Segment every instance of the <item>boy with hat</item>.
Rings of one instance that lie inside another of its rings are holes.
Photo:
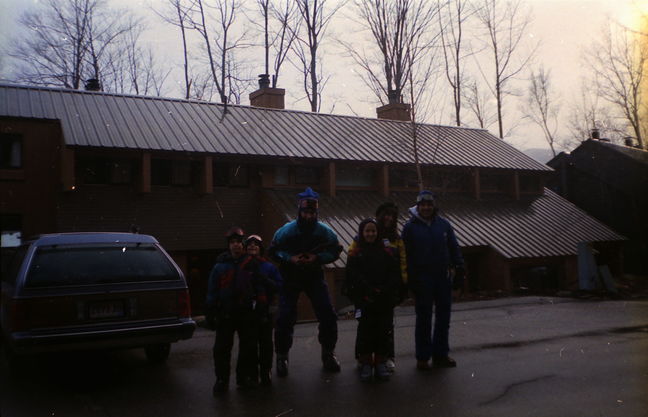
[[[275,332],[275,351],[277,355],[277,373],[281,378],[288,375],[288,354],[293,342],[293,331],[297,318],[297,301],[301,292],[305,293],[311,301],[316,316],[319,322],[319,334],[318,339],[321,345],[321,357],[324,369],[331,372],[340,372],[340,366],[335,354],[335,348],[337,341],[337,315],[333,307],[324,276],[322,266],[337,260],[341,251],[337,236],[332,229],[318,221],[318,205],[319,195],[309,187],[298,195],[298,210],[297,219],[286,224],[276,231],[272,241],[270,251],[274,259],[280,263],[280,271],[285,283],[280,293],[279,315]]]
[[[243,247],[244,231],[239,227],[233,227],[226,232],[228,251],[218,257],[209,277],[206,305],[207,311],[206,318],[208,326],[215,330],[215,340],[213,348],[214,367],[216,380],[213,390],[214,396],[226,392],[229,384],[231,356],[234,334],[239,334],[239,354],[237,360],[236,373],[237,385],[241,388],[252,388],[258,384],[257,368],[258,364],[257,345],[257,322],[255,314],[256,296],[252,274],[245,266],[247,258]]]
[[[422,370],[430,369],[429,359],[432,359],[432,367],[456,367],[456,361],[449,356],[449,332],[452,291],[453,287],[451,269],[455,271],[456,282],[463,280],[464,270],[464,263],[454,231],[448,220],[438,215],[433,193],[424,189],[418,194],[415,206],[409,209],[411,217],[403,229],[402,236],[406,247],[408,268],[409,286],[415,296],[415,309],[416,315],[415,336],[417,369]],[[432,314],[434,310],[434,331],[432,334]]]

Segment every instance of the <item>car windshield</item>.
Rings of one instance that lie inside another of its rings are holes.
[[[25,285],[29,287],[38,287],[72,285],[88,285],[108,283],[137,282],[146,281],[175,280],[180,279],[178,272],[164,254],[155,245],[147,244],[112,244],[108,245],[100,244],[84,245],[59,245],[39,247],[36,252],[30,266]]]

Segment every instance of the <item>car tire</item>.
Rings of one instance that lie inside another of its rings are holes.
[[[159,343],[161,344],[150,345],[145,348],[145,353],[147,358],[149,362],[154,363],[162,363],[166,361],[169,356],[170,352],[170,347],[171,347],[170,343]]]

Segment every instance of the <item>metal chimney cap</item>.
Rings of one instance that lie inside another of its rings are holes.
[[[595,128],[591,130],[591,138],[594,139],[600,139],[600,132],[598,128]]]
[[[84,86],[86,91],[101,91],[101,84],[98,79],[94,78],[93,78],[86,80],[85,86]]]

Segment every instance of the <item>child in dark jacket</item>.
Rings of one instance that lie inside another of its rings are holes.
[[[376,378],[383,380],[389,379],[390,374],[386,366],[386,362],[390,349],[390,334],[392,330],[393,310],[399,299],[399,293],[401,282],[398,258],[378,238],[377,225],[375,219],[365,219],[360,223],[357,241],[353,248],[349,251],[346,272],[345,292],[355,305],[358,323],[357,334],[357,346],[360,364],[360,378],[364,381],[370,380],[375,371]]]
[[[262,238],[257,235],[251,235],[244,242],[244,246],[250,259],[245,268],[254,274],[256,298],[255,310],[257,314],[258,326],[258,367],[261,385],[271,385],[271,373],[273,354],[273,340],[272,336],[274,325],[273,309],[277,309],[275,300],[283,281],[276,267],[262,256],[264,250]]]

